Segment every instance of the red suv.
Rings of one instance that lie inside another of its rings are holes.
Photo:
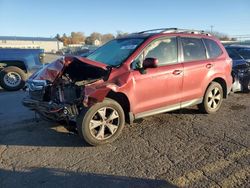
[[[98,145],[112,142],[119,136],[126,122],[131,123],[135,119],[192,106],[196,104],[203,113],[216,113],[221,106],[223,98],[227,97],[231,89],[232,83],[231,71],[232,67],[232,62],[224,48],[216,38],[202,31],[187,30],[172,28],[150,30],[132,34],[112,40],[85,57],[65,57],[50,64],[31,76],[27,82],[29,94],[23,101],[24,105],[37,112],[42,117],[51,120],[76,120],[79,135],[92,145]]]

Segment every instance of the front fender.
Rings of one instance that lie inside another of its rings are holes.
[[[89,107],[96,103],[101,102],[102,102],[107,95],[109,93],[110,89],[106,87],[98,88],[90,86],[92,85],[87,85],[86,87],[85,85],[84,93],[84,97],[83,104],[85,107]]]
[[[108,81],[100,80],[94,83],[85,86],[84,93],[84,99],[83,104],[85,107],[89,107],[94,104],[98,102],[102,102],[112,90],[115,93],[121,93],[127,96],[131,109],[133,105],[130,103],[133,101],[130,101],[132,93],[130,92],[133,87],[133,83],[130,72],[126,72],[122,74],[118,74],[114,76]]]
[[[85,86],[84,93],[84,99],[83,103],[85,107],[88,107],[98,102],[102,102],[107,95],[110,91],[117,92],[119,92],[120,88],[121,87],[115,84],[116,83],[112,83],[106,82],[106,83],[102,81],[98,81],[98,82],[91,84]]]

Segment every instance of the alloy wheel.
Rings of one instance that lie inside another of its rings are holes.
[[[104,140],[109,138],[117,132],[120,121],[120,118],[118,113],[114,108],[108,107],[104,107],[99,109],[98,109],[91,119],[89,124],[89,128],[92,136],[96,138],[98,140]]]
[[[4,76],[4,82],[7,86],[11,87],[15,87],[19,85],[21,83],[22,79],[20,75],[18,73],[14,72],[7,72]]]
[[[214,88],[209,92],[208,97],[208,106],[212,109],[216,109],[219,105],[221,101],[222,95],[221,97],[221,93],[219,89],[219,88],[216,87]]]

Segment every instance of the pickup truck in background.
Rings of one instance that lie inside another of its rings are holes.
[[[43,63],[44,54],[44,50],[42,49],[30,49],[4,48],[0,48],[0,86],[4,89],[8,91],[15,91],[21,89],[25,86],[25,82],[28,77],[33,73],[42,67]]]

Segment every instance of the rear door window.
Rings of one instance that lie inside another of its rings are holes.
[[[218,57],[222,54],[222,50],[221,49],[216,42],[210,39],[203,39],[206,46],[208,52],[209,58],[214,58]]]
[[[204,45],[202,40],[197,38],[181,38],[181,40],[183,51],[184,61],[191,61],[202,60],[207,59],[206,54],[205,46]]]

